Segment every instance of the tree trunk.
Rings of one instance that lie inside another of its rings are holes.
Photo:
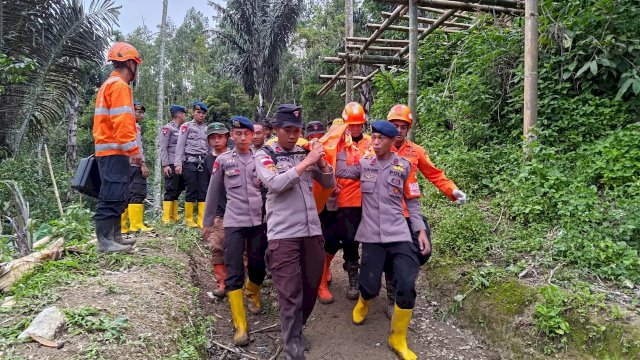
[[[67,138],[65,170],[70,173],[74,171],[76,166],[77,152],[77,142],[78,120],[78,114],[79,102],[77,97],[74,97],[70,103],[67,116],[68,127]],[[66,202],[70,202],[72,200],[73,190],[69,187],[66,193]]]
[[[163,125],[164,95],[164,82],[165,60],[166,29],[167,25],[167,16],[168,0],[163,0],[163,7],[162,20],[160,34],[160,44],[159,65],[158,84],[157,109],[156,128],[156,141],[155,148],[159,149],[161,130]],[[155,215],[161,211],[162,177],[161,157],[157,154],[154,167],[154,202],[153,206]]]
[[[360,87],[360,102],[364,109],[367,114],[369,114],[371,106],[373,101],[372,96],[371,86],[371,82],[367,82]],[[367,75],[366,66],[359,65],[360,73],[363,77]]]

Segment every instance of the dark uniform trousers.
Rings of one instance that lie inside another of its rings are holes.
[[[280,307],[279,312],[283,342],[289,353],[293,358],[303,358],[305,344],[300,336],[303,327],[312,312],[316,302],[317,294],[324,263],[324,239],[322,235],[307,237],[269,240],[266,255],[266,260],[278,292]]]
[[[224,260],[227,270],[227,276],[225,280],[225,286],[228,291],[242,289],[245,282],[245,271],[243,255],[246,245],[246,251],[248,259],[248,276],[250,281],[257,285],[261,285],[266,275],[265,254],[267,246],[266,229],[266,224],[252,227],[224,227],[224,240],[223,244],[224,252]]]
[[[357,207],[348,207],[344,208],[340,208],[336,211],[328,211],[326,208],[319,216],[321,222],[323,235],[325,239],[325,251],[334,256],[340,248],[343,247],[343,256],[345,263],[345,270],[348,263],[356,264],[359,260],[358,248],[359,244],[355,239],[355,235],[361,219],[361,208]]]
[[[129,194],[129,185],[128,178],[130,169],[129,157],[125,155],[109,155],[111,156],[97,157],[99,171],[101,182],[100,191],[95,213],[94,220],[103,220],[115,217],[120,217],[127,205],[127,201]]]
[[[175,165],[169,165],[171,169],[171,175],[164,178],[165,182],[165,188],[164,201],[171,201],[178,200],[181,192],[185,190],[185,182],[183,176],[175,173]]]
[[[129,188],[130,186],[128,201],[129,204],[143,204],[145,199],[147,195],[147,181],[142,174],[141,167],[135,166],[130,166],[129,171]]]
[[[186,185],[186,191],[185,200],[186,202],[205,201],[210,178],[210,174],[205,171],[204,168],[203,163],[193,162],[184,162],[183,174]]]
[[[393,275],[392,280],[396,289],[395,296],[395,301],[399,308],[404,309],[412,309],[415,304],[416,293],[415,288],[415,283],[419,270],[420,265],[418,260],[416,247],[411,240],[404,242],[380,243],[362,243],[362,258],[360,271],[359,284],[360,293],[364,300],[368,300],[377,296],[380,290],[382,272],[386,266],[391,268]]]

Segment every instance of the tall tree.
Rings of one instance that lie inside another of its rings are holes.
[[[72,99],[77,98],[82,89],[84,74],[82,65],[86,63],[102,63],[108,43],[108,37],[117,18],[118,10],[113,0],[93,0],[87,9],[82,0],[39,1],[25,0],[2,0],[0,19],[2,26],[0,45],[0,52],[15,58],[26,57],[33,59],[37,64],[37,69],[26,76],[26,81],[20,84],[8,84],[0,97],[0,125],[5,131],[0,133],[0,147],[11,152],[15,155],[26,137],[37,139],[53,124],[63,119]]]
[[[224,8],[210,1],[209,3],[223,15],[217,33],[229,49],[230,53],[226,60],[230,73],[234,74],[242,83],[245,91],[251,98],[258,94],[259,102],[258,113],[264,113],[265,102],[272,100],[273,91],[280,74],[280,67],[290,39],[295,29],[302,6],[302,0],[229,0]]]
[[[162,22],[160,28],[160,44],[159,63],[158,86],[157,106],[156,131],[156,149],[159,148],[161,132],[160,131],[163,125],[164,95],[164,84],[165,62],[165,48],[166,38],[167,16],[168,0],[164,0],[163,5]],[[156,153],[154,171],[154,213],[159,213],[160,209],[162,190],[161,192],[162,175],[161,157]]]

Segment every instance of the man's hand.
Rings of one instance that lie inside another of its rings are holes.
[[[427,235],[426,230],[420,230],[418,237],[418,241],[420,248],[420,250],[421,254],[425,256],[431,253],[431,246],[428,239]]]
[[[465,193],[458,189],[457,189],[453,191],[452,194],[456,199],[456,203],[463,204],[465,204],[467,201],[467,196]]]
[[[175,166],[175,173],[178,175],[182,175],[183,171],[182,170],[182,166]]]
[[[163,168],[163,172],[165,176],[166,177],[170,177],[172,173],[171,167],[170,166],[166,166],[164,167]]]
[[[309,166],[317,163],[322,159],[324,162],[323,158],[325,154],[324,147],[319,143],[314,143],[312,144],[312,148],[311,150],[305,159],[309,162]]]
[[[146,164],[146,163],[143,162],[141,165],[141,169],[142,175],[145,179],[147,178],[149,174],[149,170]]]
[[[130,156],[130,161],[131,165],[135,165],[140,166],[142,165],[142,157],[140,153],[138,151],[138,153],[131,155]]]
[[[212,227],[203,227],[202,230],[202,236],[203,241],[207,241],[212,231]]]

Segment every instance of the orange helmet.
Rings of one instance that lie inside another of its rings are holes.
[[[345,124],[362,124],[366,123],[366,117],[364,109],[359,103],[355,102],[349,102],[345,107],[343,111],[342,116]]]
[[[142,60],[138,51],[131,45],[127,43],[123,42],[117,42],[109,49],[107,60],[110,61],[118,61],[123,62],[129,60],[134,60],[137,64],[141,64]]]
[[[404,121],[410,124],[411,126],[413,119],[412,115],[411,110],[407,105],[398,104],[393,106],[387,116],[387,121],[398,120]]]

